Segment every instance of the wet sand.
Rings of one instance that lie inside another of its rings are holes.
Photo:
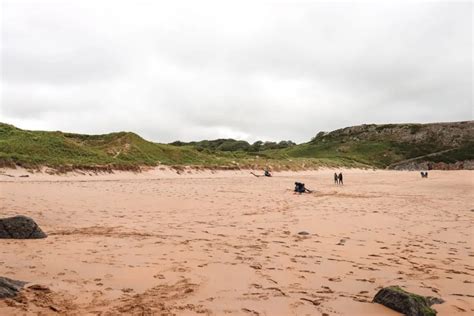
[[[344,187],[333,184],[333,170],[300,173],[282,172],[271,178],[257,178],[244,171],[177,173],[171,170],[153,170],[143,174],[119,173],[111,175],[80,175],[56,176],[35,173],[26,178],[19,178],[25,171],[2,170],[16,177],[0,176],[0,217],[22,214],[33,217],[49,237],[42,240],[0,240],[0,275],[41,285],[24,290],[18,300],[0,300],[0,315],[60,314],[75,315],[95,314],[106,315],[128,314],[149,315],[400,315],[370,300],[382,286],[399,285],[415,293],[443,298],[447,302],[433,307],[442,315],[474,314],[474,202],[474,171],[431,171],[428,179],[421,179],[418,172],[346,170]],[[294,181],[301,181],[316,192],[296,196],[292,191]]]

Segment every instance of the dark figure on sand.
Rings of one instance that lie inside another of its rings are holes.
[[[343,177],[342,173],[339,173],[338,178],[339,184],[343,185]]]
[[[311,193],[312,191],[306,188],[304,183],[296,182],[295,183],[295,187],[294,192],[302,194],[300,193],[307,193],[305,192]]]
[[[264,174],[262,175],[258,175],[252,172],[249,172],[256,177],[272,177],[272,175],[269,170],[265,169],[264,172]]]
[[[421,175],[421,177],[424,178],[428,178],[428,172],[423,172],[422,170]]]
[[[334,173],[334,183],[337,184],[338,184],[338,177],[337,173]]]

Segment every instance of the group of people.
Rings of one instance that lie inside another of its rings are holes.
[[[299,182],[295,182],[295,186],[294,191],[296,193],[311,193],[312,191],[306,188],[304,183]],[[340,185],[338,184],[343,185],[343,176],[342,172],[338,173],[340,174],[334,173],[334,180],[335,184]],[[265,169],[263,175],[258,175],[252,172],[250,173],[256,177],[272,177],[272,175],[268,169]],[[426,178],[427,176],[427,171],[426,173]],[[422,175],[423,177],[423,172]]]
[[[297,193],[311,193],[312,191],[306,188],[304,183],[299,182],[295,182],[295,187],[294,192]],[[343,175],[341,171],[338,175],[338,173],[334,173],[334,183],[337,185],[343,185]],[[263,177],[270,177],[273,175],[269,172],[270,171],[266,169],[265,168]],[[421,178],[428,178],[428,172],[423,172],[422,170],[421,174]],[[257,177],[263,176],[261,175],[257,175],[253,173],[252,174]]]

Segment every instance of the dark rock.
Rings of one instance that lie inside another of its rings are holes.
[[[254,263],[250,265],[250,267],[257,270],[261,270],[262,269],[262,265],[258,263]]]
[[[309,233],[305,231],[302,231],[298,232],[298,235],[309,235]]]
[[[434,316],[437,312],[429,306],[445,302],[441,299],[432,297],[425,297],[408,292],[397,286],[390,286],[380,290],[375,296],[373,302],[378,303],[408,316]]]
[[[12,217],[0,219],[0,238],[7,239],[35,239],[46,238],[47,236],[40,228],[31,218],[22,215]]]
[[[20,281],[14,280],[4,277],[0,277],[0,299],[5,298],[10,298],[16,296],[21,289],[27,282]]]
[[[429,296],[425,298],[427,299],[430,306],[436,304],[441,304],[445,302],[443,299],[435,297],[434,297]]]
[[[47,293],[51,293],[51,290],[47,287],[43,285],[38,284],[34,284],[30,286],[29,285],[28,289],[41,292]]]

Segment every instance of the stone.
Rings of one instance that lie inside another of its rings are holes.
[[[262,269],[262,265],[258,263],[254,263],[250,265],[250,267],[257,270],[261,270]]]
[[[437,314],[435,310],[431,308],[431,305],[445,302],[441,299],[432,297],[426,297],[411,293],[404,290],[398,286],[390,286],[381,289],[375,296],[373,302],[378,303],[408,316],[433,316]]]
[[[0,299],[6,298],[10,298],[15,297],[18,293],[24,286],[27,282],[20,281],[14,280],[4,277],[0,277]]]
[[[46,238],[47,236],[36,223],[33,219],[25,216],[20,215],[15,217],[4,218],[0,219],[0,239],[35,239]]]
[[[305,231],[302,231],[298,232],[298,235],[309,235],[309,233]]]

